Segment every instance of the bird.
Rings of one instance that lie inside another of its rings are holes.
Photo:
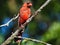
[[[22,6],[19,11],[18,23],[18,27],[24,27],[22,26],[26,21],[28,19],[29,19],[32,13],[31,12],[32,3],[28,1],[29,2],[25,2]],[[22,37],[22,32],[23,34],[24,30],[20,30],[17,36],[19,38],[15,38],[15,40],[17,43],[21,42],[21,38],[19,37]]]

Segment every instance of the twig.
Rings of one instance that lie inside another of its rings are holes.
[[[30,40],[36,42],[43,43],[41,44],[51,45],[51,44],[38,40],[30,38],[23,37],[19,37],[26,40]]]
[[[7,26],[9,26],[10,22],[11,22],[16,19],[18,18],[19,14],[15,17],[14,17],[6,23],[2,25],[0,25],[0,27]]]
[[[42,9],[52,0],[47,0],[36,12],[22,25],[25,27],[25,25],[31,21],[33,17],[35,17],[40,11],[41,13],[41,9]],[[21,29],[24,29],[21,27],[15,31],[16,32],[12,34],[6,41],[1,44],[2,45],[6,45],[10,43],[13,38],[14,40],[14,38],[18,33]]]

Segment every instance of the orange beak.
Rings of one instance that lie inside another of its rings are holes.
[[[31,4],[30,2],[28,6],[32,6],[32,2]]]

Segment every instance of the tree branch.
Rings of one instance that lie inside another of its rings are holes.
[[[29,38],[23,37],[19,37],[23,39],[32,41],[44,44],[48,45],[52,45],[51,44],[38,40]]]
[[[7,22],[7,23],[0,25],[0,27],[7,26],[9,26],[10,22],[11,22],[16,19],[18,18],[19,14],[17,14],[17,16],[12,18],[12,19]]]
[[[31,21],[33,17],[35,17],[40,11],[41,13],[41,9],[42,9],[52,0],[47,0],[36,12],[22,25],[25,27],[25,25]],[[21,29],[22,29],[24,28],[20,27],[15,31],[16,32],[12,34],[6,41],[1,44],[2,45],[6,45],[10,43],[13,38],[14,40],[14,38],[18,33]]]

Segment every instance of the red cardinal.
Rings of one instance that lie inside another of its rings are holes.
[[[31,11],[30,6],[31,8],[32,4],[31,2],[26,2],[28,3],[24,3],[20,10],[19,14],[19,18],[18,21],[20,27],[22,23],[23,24],[31,15]]]
[[[25,2],[20,9],[19,14],[18,23],[19,27],[24,23],[25,23],[27,19],[31,16],[31,11],[30,6],[31,8],[32,4],[31,2]],[[21,30],[17,36],[20,37],[21,37],[23,32],[22,31],[24,30]],[[20,42],[21,40],[21,38],[16,38],[16,42]]]

